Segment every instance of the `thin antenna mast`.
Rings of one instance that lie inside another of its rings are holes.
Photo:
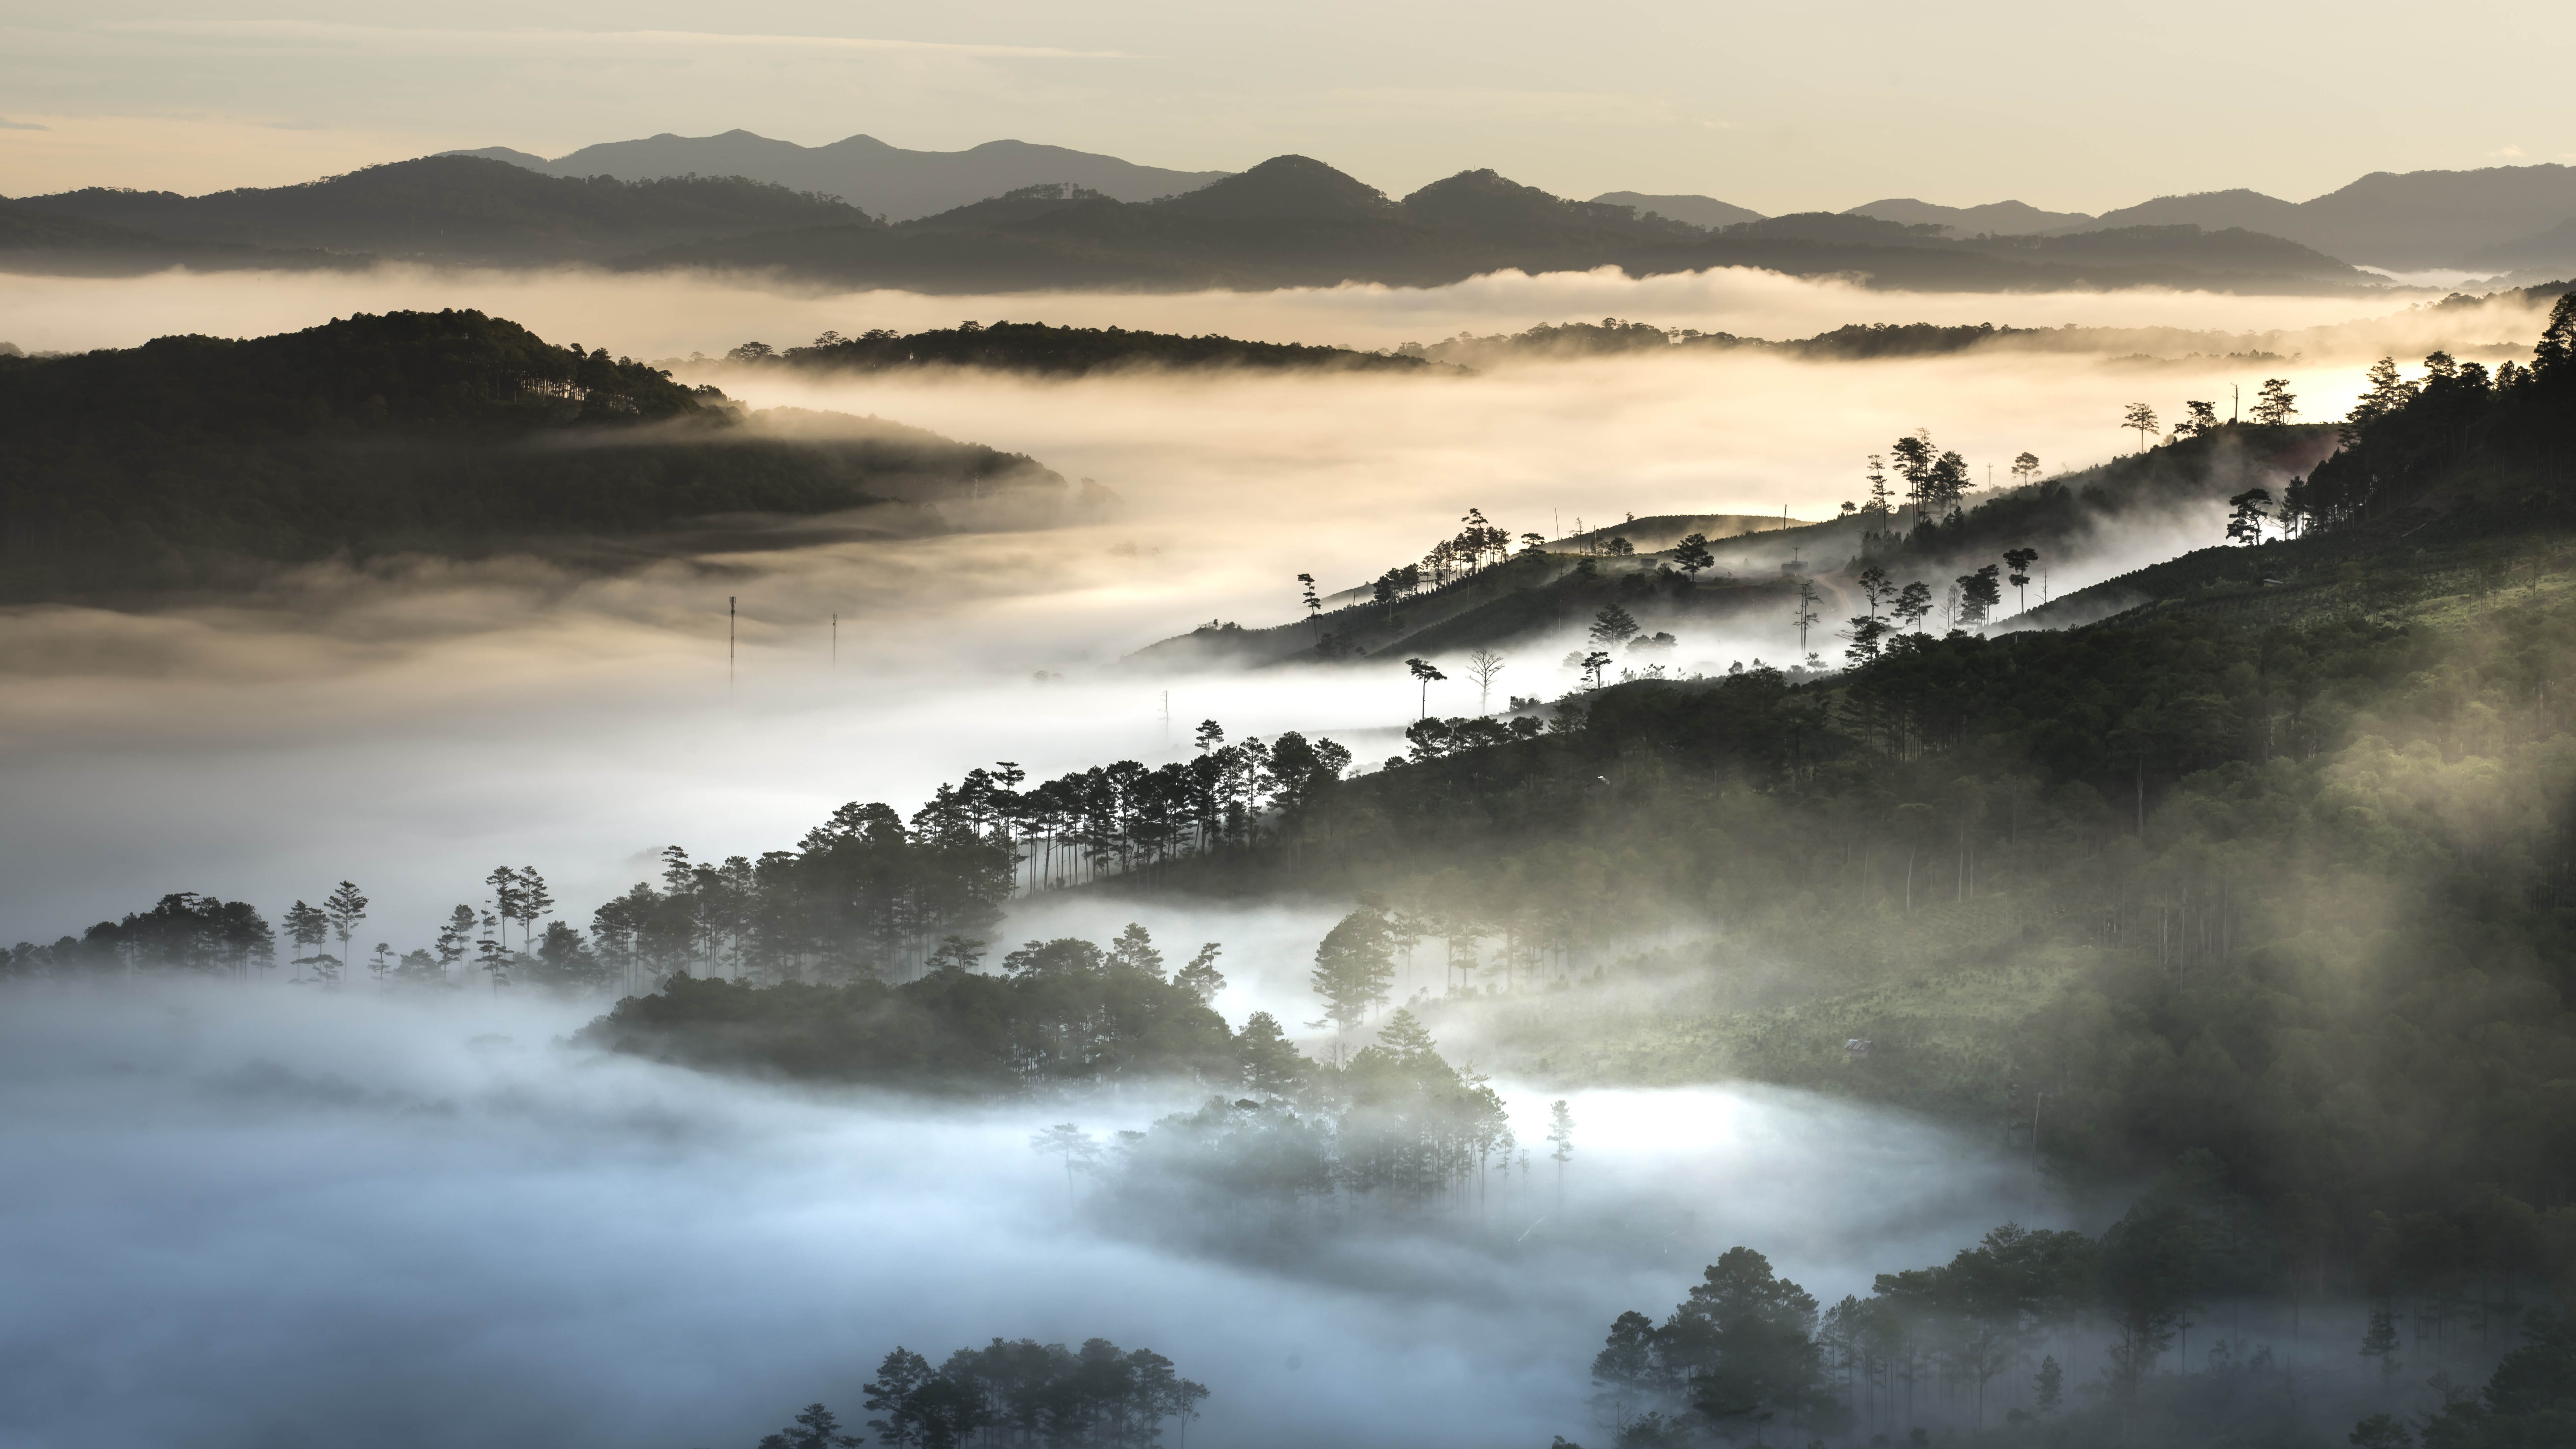
[[[733,687],[735,679],[736,639],[736,597],[728,596],[728,682],[729,690]]]
[[[832,614],[831,633],[831,659],[833,668],[837,670],[837,612]]]

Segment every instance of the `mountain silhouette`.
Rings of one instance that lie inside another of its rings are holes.
[[[1615,267],[1637,277],[1736,266],[1801,275],[1851,275],[1880,286],[1956,291],[2168,286],[2248,291],[2342,290],[2379,283],[2313,246],[2246,228],[2188,223],[1958,238],[1954,224],[1825,211],[1755,219],[1711,230],[1651,209],[1562,198],[1484,168],[1459,172],[1398,200],[1312,157],[1284,155],[1177,195],[1137,202],[1065,180],[1026,185],[891,226],[840,198],[739,176],[553,177],[497,159],[450,154],[379,166],[302,185],[190,196],[95,189],[17,201],[0,229],[0,263],[21,270],[139,270],[181,261],[171,249],[194,249],[223,266],[351,266],[381,257],[501,265],[603,264],[626,272],[701,267],[776,273],[789,279],[939,292],[1085,288],[1265,288],[1362,282],[1431,287],[1494,271],[1553,272]],[[753,149],[785,145],[741,133]]]
[[[2576,271],[2576,215],[2532,236],[2472,252],[2468,259],[2472,265],[2503,271],[2545,271],[2562,276]]]
[[[956,152],[906,150],[863,134],[813,148],[737,129],[706,137],[659,136],[587,146],[551,161],[502,146],[458,153],[497,160],[558,177],[612,176],[631,181],[689,176],[740,176],[831,196],[892,221],[916,219],[1027,187],[1052,183],[1071,184],[1121,201],[1144,201],[1201,187],[1227,173],[1166,170],[1061,147],[1001,139]]]
[[[1931,224],[1943,226],[1954,236],[2031,234],[2080,225],[2094,220],[2089,214],[2048,212],[2013,199],[1963,208],[1928,203],[1912,198],[1888,198],[1851,208],[1845,214],[1866,216],[1909,225]]]
[[[2109,210],[2086,222],[2072,224],[2063,230],[2105,230],[2138,226],[2196,225],[2208,229],[2240,228],[2285,237],[2296,231],[2305,233],[2307,217],[2296,204],[2253,191],[2241,189],[2158,197],[2137,205]],[[2305,234],[2291,238],[2314,245]]]
[[[19,200],[23,210],[120,228],[175,242],[328,249],[396,257],[514,263],[595,260],[676,243],[800,226],[874,223],[844,203],[742,178],[693,177],[630,183],[602,177],[582,180],[549,177],[491,160],[451,155],[391,163],[295,186],[241,189],[198,196],[95,188]]]
[[[2241,290],[2336,290],[2374,284],[2374,278],[2289,241],[2182,226],[2076,238],[1950,238],[1947,227],[1832,212],[1739,222],[1716,232],[1621,204],[1569,201],[1486,170],[1460,172],[1393,202],[1376,189],[1308,156],[1280,156],[1186,194],[1137,205],[1066,186],[1035,187],[890,227],[826,225],[672,246],[616,264],[634,270],[698,267],[763,271],[836,284],[936,291],[990,291],[1101,287],[1163,289],[1329,286],[1349,281],[1431,287],[1498,270],[1563,271],[1613,266],[1638,276],[1738,265],[1804,275],[1856,274],[1886,286],[1962,291],[2162,285]]]
[[[1421,222],[1474,228],[1489,234],[1529,238],[1590,232],[1606,227],[1616,230],[1634,229],[1643,222],[1634,207],[1621,204],[1575,201],[1508,180],[1489,168],[1459,173],[1426,186],[1405,197],[1401,205],[1408,216]],[[1662,229],[1670,230],[1671,219],[1666,218]]]
[[[1646,194],[1629,191],[1614,191],[1591,198],[1594,204],[1632,207],[1641,215],[1652,214],[1708,229],[1764,219],[1762,213],[1702,195],[1676,195]]]
[[[1381,192],[1325,164],[1303,156],[1283,155],[1189,192],[1160,200],[1159,207],[1172,214],[1207,218],[1386,219],[1396,215],[1394,204]]]
[[[2477,266],[2482,253],[2536,236],[2576,213],[2576,167],[2541,164],[2462,171],[2375,172],[2307,202],[2293,203],[2246,189],[2163,197],[2106,213],[2074,229],[2102,229],[2142,225],[2194,224],[2208,230],[2239,228],[2282,237],[2347,260],[2396,269]]]

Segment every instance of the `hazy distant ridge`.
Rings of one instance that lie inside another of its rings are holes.
[[[1932,224],[1947,227],[1955,235],[2024,235],[2078,226],[2095,220],[2089,214],[2048,212],[2014,199],[1962,208],[1928,203],[1912,198],[1888,198],[1851,208],[1843,214],[1871,217],[1908,225]]]
[[[2214,230],[2236,227],[2282,237],[2353,262],[2397,269],[2478,266],[2482,256],[2538,237],[2576,217],[2576,168],[2551,164],[2459,171],[2375,172],[2310,201],[2293,203],[2245,189],[2162,197],[2105,213],[2077,229],[2189,223]]]
[[[1660,195],[1617,190],[1591,198],[1594,204],[1633,207],[1641,214],[1652,214],[1710,229],[1765,219],[1763,213],[1702,195]]]
[[[744,177],[835,197],[894,222],[930,215],[1034,185],[1064,182],[1123,201],[1145,201],[1201,187],[1231,173],[1171,170],[1056,146],[1001,139],[956,152],[907,150],[862,134],[813,148],[738,129],[713,136],[686,137],[665,133],[648,138],[591,145],[550,161],[503,146],[463,152],[560,177],[605,175],[631,181],[692,175]]]

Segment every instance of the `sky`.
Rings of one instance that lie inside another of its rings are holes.
[[[505,145],[552,156],[598,141],[743,128],[812,146],[863,132],[906,148],[959,149],[1002,137],[1056,144],[1182,169],[1239,169],[1282,152],[1312,154],[1394,194],[1481,165],[1561,194],[1698,192],[1774,214],[1908,196],[1959,206],[2013,197],[2045,208],[2098,211],[2168,193],[2246,187],[2301,201],[2371,172],[2576,161],[2576,128],[2552,46],[2511,43],[2563,29],[2564,11],[2538,0],[2460,4],[2440,12],[2438,44],[2393,43],[2436,23],[2419,7],[2314,3],[2167,7],[2146,21],[2129,8],[2003,3],[1944,8],[1871,0],[1827,6],[1715,7],[1674,0],[1586,7],[1332,0],[1290,7],[1119,0],[1077,7],[983,0],[928,6],[768,1],[719,8],[643,0],[614,8],[463,0],[431,10],[354,0],[212,6],[141,0],[0,4],[0,193],[19,196],[93,184],[203,191],[288,183],[449,148]]]

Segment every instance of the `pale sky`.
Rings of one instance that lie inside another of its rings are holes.
[[[1774,214],[1904,195],[1955,205],[2014,197],[2045,208],[2096,211],[2166,193],[2242,186],[2303,200],[2367,172],[2576,161],[2576,109],[2565,104],[2562,57],[2574,26],[2563,3],[2092,5],[1851,0],[1837,4],[1718,6],[1686,0],[1590,5],[1331,0],[1257,7],[1192,0],[953,0],[937,5],[769,0],[720,6],[639,0],[613,7],[464,0],[428,7],[306,0],[210,5],[151,0],[0,4],[0,193],[22,195],[96,183],[190,191],[285,183],[442,149],[500,144],[553,156],[596,141],[741,129],[813,145],[862,131],[906,148],[956,149],[999,137],[1053,143],[1184,169],[1238,169],[1284,151],[1313,155],[1394,193],[1481,165],[1562,194],[1701,192]]]

